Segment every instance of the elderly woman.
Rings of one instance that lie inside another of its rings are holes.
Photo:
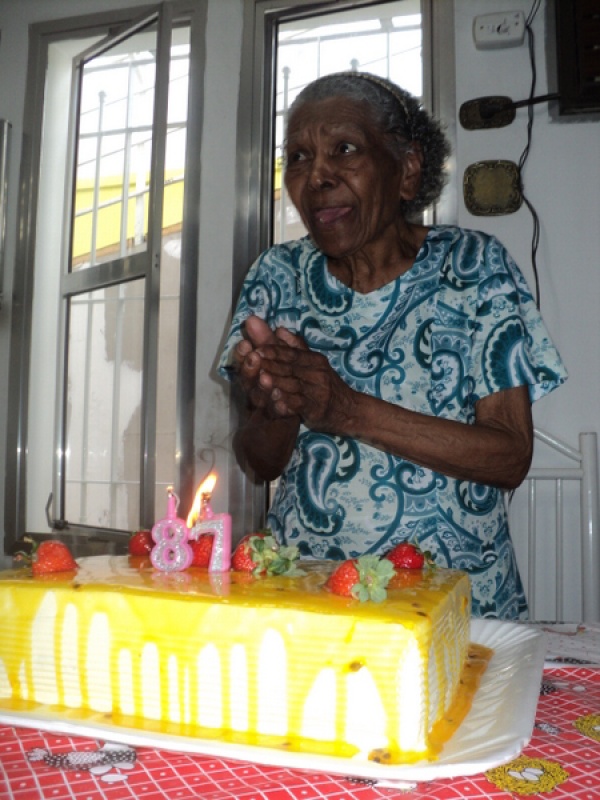
[[[424,227],[418,214],[437,199],[443,187],[448,146],[440,127],[410,95],[392,83],[365,72],[327,75],[306,86],[291,107],[287,124],[285,186],[309,233],[307,238],[272,247],[260,256],[247,275],[221,362],[222,374],[236,374],[252,412],[238,437],[249,464],[265,481],[280,477],[266,522],[280,542],[297,545],[304,558],[345,559],[368,553],[384,553],[401,540],[410,540],[431,553],[437,565],[463,569],[471,574],[474,615],[513,619],[526,614],[526,603],[509,535],[503,492],[517,487],[528,471],[532,452],[531,404],[564,381],[565,372],[521,273],[502,245],[489,235],[447,226]]]

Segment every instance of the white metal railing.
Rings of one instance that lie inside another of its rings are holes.
[[[531,619],[537,619],[537,602],[536,581],[540,570],[538,555],[546,546],[539,535],[538,504],[538,489],[542,483],[552,488],[553,502],[554,573],[545,570],[544,577],[547,585],[554,585],[554,615],[556,620],[565,620],[566,592],[580,591],[581,614],[585,621],[600,621],[600,537],[599,482],[597,434],[589,432],[579,434],[579,450],[574,449],[549,433],[536,429],[535,438],[569,461],[566,466],[532,467],[518,493],[527,493],[526,531],[514,524],[513,497],[510,510],[513,540],[526,535],[527,547],[527,592]],[[576,515],[578,539],[575,549],[580,555],[576,564],[565,564],[565,535],[574,536],[573,526]],[[565,502],[565,484],[572,481],[579,482],[579,513],[568,517],[572,507]],[[547,505],[543,508],[546,517],[551,512]],[[549,532],[544,530],[545,542],[550,538]]]

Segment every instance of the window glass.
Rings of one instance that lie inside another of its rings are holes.
[[[179,26],[174,32],[170,61],[166,126],[159,283],[159,306],[155,379],[144,392],[145,298],[150,298],[144,281],[127,282],[74,297],[70,300],[66,407],[69,411],[66,428],[65,467],[65,516],[69,523],[130,530],[140,525],[140,495],[142,455],[148,446],[143,437],[142,416],[155,408],[156,475],[153,489],[173,483],[176,474],[177,394],[177,368],[181,242],[183,210],[189,59],[189,26]],[[149,234],[149,200],[152,182],[159,178],[151,172],[156,133],[153,124],[156,71],[156,29],[152,27],[128,38],[83,66],[75,192],[74,248],[84,246],[79,258],[81,265],[95,265],[147,250]],[[163,511],[165,491],[155,491],[155,516]],[[143,405],[153,393],[156,404]],[[82,122],[89,117],[97,128]]]
[[[156,31],[145,30],[130,37],[107,53],[97,56],[82,66],[75,182],[75,200],[71,268],[75,269],[96,264],[146,248],[148,228],[148,203],[156,70]]]
[[[65,493],[65,504],[70,524],[76,524],[130,530],[138,526],[139,514],[140,452],[141,432],[140,423],[144,329],[144,282],[139,280],[78,295],[70,300],[66,404],[67,418]]]

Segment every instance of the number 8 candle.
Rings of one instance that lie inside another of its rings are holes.
[[[193,552],[188,543],[189,532],[185,522],[177,517],[177,508],[179,504],[179,499],[170,485],[167,489],[168,496],[167,513],[165,518],[156,523],[152,529],[152,537],[155,543],[150,555],[151,561],[154,567],[162,571],[170,572],[183,570],[190,566],[193,558]]]

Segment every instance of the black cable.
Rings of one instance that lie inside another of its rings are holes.
[[[528,120],[527,125],[527,141],[518,163],[519,178],[521,195],[532,216],[533,222],[533,230],[531,248],[531,260],[535,284],[535,299],[538,310],[541,306],[540,284],[537,263],[537,254],[540,237],[540,225],[538,215],[534,207],[525,194],[523,180],[523,171],[530,152],[534,115],[533,103],[531,101],[527,107]],[[531,81],[528,101],[534,100],[537,78],[537,70],[535,58],[535,40],[533,30],[531,26],[534,19],[540,8],[541,0],[534,0],[525,24],[528,41],[529,56],[531,69]]]
[[[534,0],[534,2],[526,20],[526,26],[530,26],[539,10],[541,4],[541,0]]]
[[[537,264],[537,253],[540,237],[540,226],[538,214],[533,206],[522,191],[522,197],[532,216],[533,222],[533,229],[531,249],[531,257],[535,286],[535,299],[538,309],[540,309],[540,285]]]

